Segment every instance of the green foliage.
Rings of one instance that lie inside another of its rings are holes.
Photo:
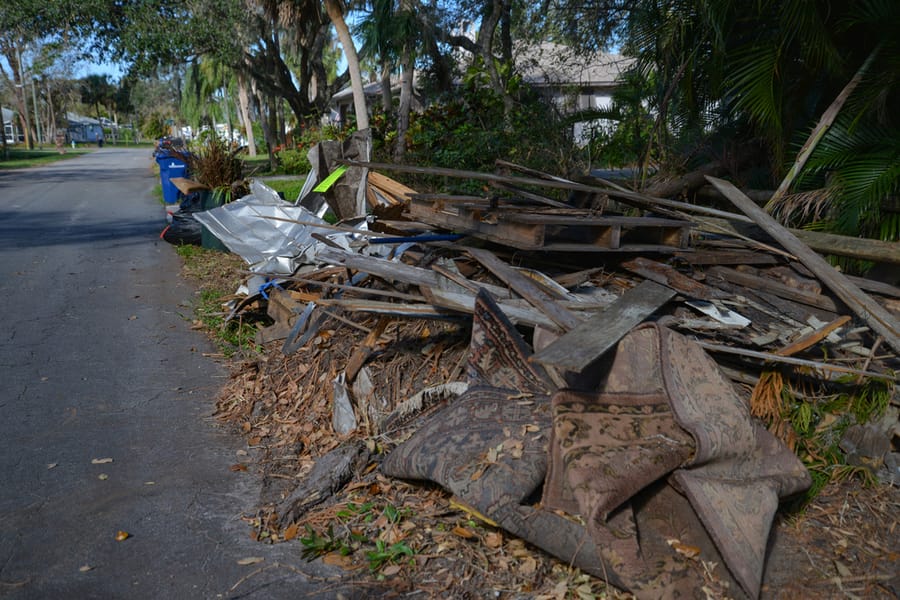
[[[363,503],[348,502],[345,507],[335,512],[336,520],[319,533],[308,524],[304,526],[306,533],[300,540],[303,546],[302,557],[311,560],[332,552],[337,552],[345,556],[358,553],[363,556],[371,572],[376,573],[386,566],[412,560],[417,551],[402,540],[391,543],[385,542],[385,532],[389,529],[393,530],[400,525],[403,519],[411,516],[410,509],[399,509],[391,503],[381,505],[374,500]]]
[[[600,119],[602,124],[593,129],[589,149],[592,165],[607,167],[620,167],[642,164],[647,157],[647,150],[652,135],[653,119],[646,102],[652,91],[653,81],[632,70],[625,73],[620,79],[619,85],[613,93],[610,109],[598,110],[580,114],[580,118]]]
[[[259,351],[254,342],[257,326],[238,318],[226,322],[227,313],[222,304],[222,298],[227,294],[221,290],[205,289],[200,292],[199,300],[195,308],[195,313],[208,331],[212,333],[220,350],[227,358],[242,350]],[[181,256],[187,259],[199,250],[196,246],[190,245],[179,246],[177,250]]]
[[[265,184],[277,192],[281,192],[288,201],[292,201],[297,200],[304,185],[305,179],[270,179],[264,181]]]
[[[168,129],[165,123],[165,119],[160,113],[153,113],[144,119],[140,126],[141,132],[144,136],[155,140],[161,138],[168,134]]]
[[[351,553],[352,549],[341,540],[336,537],[331,526],[322,534],[318,534],[308,525],[305,526],[306,535],[300,538],[303,549],[300,556],[308,560],[313,560],[325,554],[332,552],[337,552],[345,556]]]
[[[7,151],[8,155],[5,159],[0,155],[0,169],[12,169],[25,168],[47,164],[70,158],[74,158],[93,150],[77,150],[67,149],[65,154],[61,154],[55,150],[30,150],[23,148],[8,147]]]
[[[307,151],[299,149],[286,149],[277,153],[280,168],[280,172],[287,174],[301,175],[309,172],[311,165],[307,157]]]
[[[294,141],[295,147],[282,150],[277,153],[280,167],[278,171],[285,174],[300,175],[306,175],[312,167],[307,157],[309,149],[324,140],[341,140],[352,134],[352,129],[346,128],[342,129],[332,125],[316,126],[312,127],[301,125],[299,137],[295,137]]]
[[[870,471],[847,464],[839,445],[845,431],[852,425],[869,423],[883,416],[889,404],[893,391],[891,381],[870,378],[857,383],[857,375],[849,375],[839,379],[836,384],[844,388],[836,393],[814,396],[797,394],[786,384],[781,392],[786,419],[797,436],[796,452],[807,466],[813,478],[813,485],[803,496],[802,503],[813,499],[827,483],[852,476],[859,476],[866,482],[872,482],[875,478]]]
[[[201,134],[199,142],[192,145],[191,150],[180,154],[184,161],[188,164],[192,178],[213,190],[220,190],[228,196],[228,200],[245,195],[248,191],[246,182],[243,181],[243,163],[236,155],[236,151],[229,148],[229,144],[220,138],[211,130]]]
[[[553,107],[515,77],[511,79],[509,92],[515,97],[514,109],[506,115],[503,100],[486,85],[488,75],[481,69],[472,67],[466,74],[459,92],[432,105],[422,113],[412,115],[408,138],[407,162],[422,166],[448,167],[458,169],[492,171],[496,159],[500,158],[541,170],[561,174],[568,174],[574,170],[579,158],[572,141],[570,130]],[[383,130],[374,134],[376,138],[390,142],[390,136]],[[390,124],[386,119],[374,123]]]
[[[375,549],[367,552],[366,555],[369,565],[369,570],[374,573],[389,564],[396,564],[405,558],[414,556],[416,552],[404,542],[399,542],[389,545],[383,540],[380,539],[375,541]]]

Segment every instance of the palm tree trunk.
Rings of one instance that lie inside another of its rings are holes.
[[[257,156],[257,151],[250,111],[250,104],[246,78],[243,73],[238,72],[238,93],[241,119],[243,123],[247,136],[249,156],[253,157]]]
[[[407,147],[406,135],[409,128],[411,107],[412,103],[413,79],[412,54],[410,49],[407,45],[403,50],[401,60],[401,89],[397,131],[397,137],[395,149],[395,160],[402,163]]]
[[[383,59],[382,61],[380,81],[381,85],[382,108],[386,116],[390,114],[393,108],[393,102],[390,77],[390,72],[391,70],[389,61]]]
[[[846,85],[828,108],[822,115],[818,123],[800,151],[794,163],[765,207],[770,213],[780,201],[790,187],[794,180],[800,173],[819,142],[833,123],[845,103],[853,91],[862,80],[863,76],[876,57],[883,44],[875,47],[851,80]]]
[[[357,122],[357,129],[362,130],[369,127],[369,123],[358,55],[347,25],[344,19],[343,10],[338,0],[325,0],[326,10],[336,30],[347,60],[354,100],[354,106]]]

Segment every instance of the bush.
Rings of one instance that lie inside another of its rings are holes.
[[[571,135],[571,129],[561,118],[555,108],[545,101],[531,88],[514,77],[510,84],[510,92],[514,99],[513,111],[506,113],[503,100],[486,85],[484,73],[476,69],[469,72],[460,91],[454,95],[432,105],[422,113],[412,115],[408,138],[407,162],[414,165],[446,167],[465,170],[493,171],[498,158],[551,173],[565,175],[576,171],[580,160]],[[455,188],[462,192],[480,190],[480,184],[472,183]],[[390,136],[382,135],[386,143]],[[419,179],[420,185],[429,183]],[[383,149],[389,150],[387,142]]]
[[[307,158],[308,149],[289,149],[281,151],[277,155],[281,171],[286,174],[302,175],[308,173],[311,168],[311,164]]]

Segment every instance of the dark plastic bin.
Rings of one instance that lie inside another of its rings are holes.
[[[202,191],[201,202],[201,210],[204,211],[222,206],[225,202],[225,194],[220,190]],[[201,239],[201,246],[204,248],[217,250],[225,252],[230,252],[230,250],[213,234],[204,226],[202,226]]]
[[[171,154],[167,153],[161,153],[156,156],[156,161],[159,166],[160,172],[160,177],[164,202],[167,204],[177,204],[179,201],[179,190],[171,181],[172,178],[181,177],[187,177],[188,173],[188,167],[187,163]]]

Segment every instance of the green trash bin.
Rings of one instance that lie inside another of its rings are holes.
[[[204,211],[221,206],[227,202],[227,190],[218,189],[202,192],[201,201],[201,210]],[[202,226],[201,237],[201,246],[204,248],[228,252],[229,250],[215,235],[210,232],[206,226]]]

